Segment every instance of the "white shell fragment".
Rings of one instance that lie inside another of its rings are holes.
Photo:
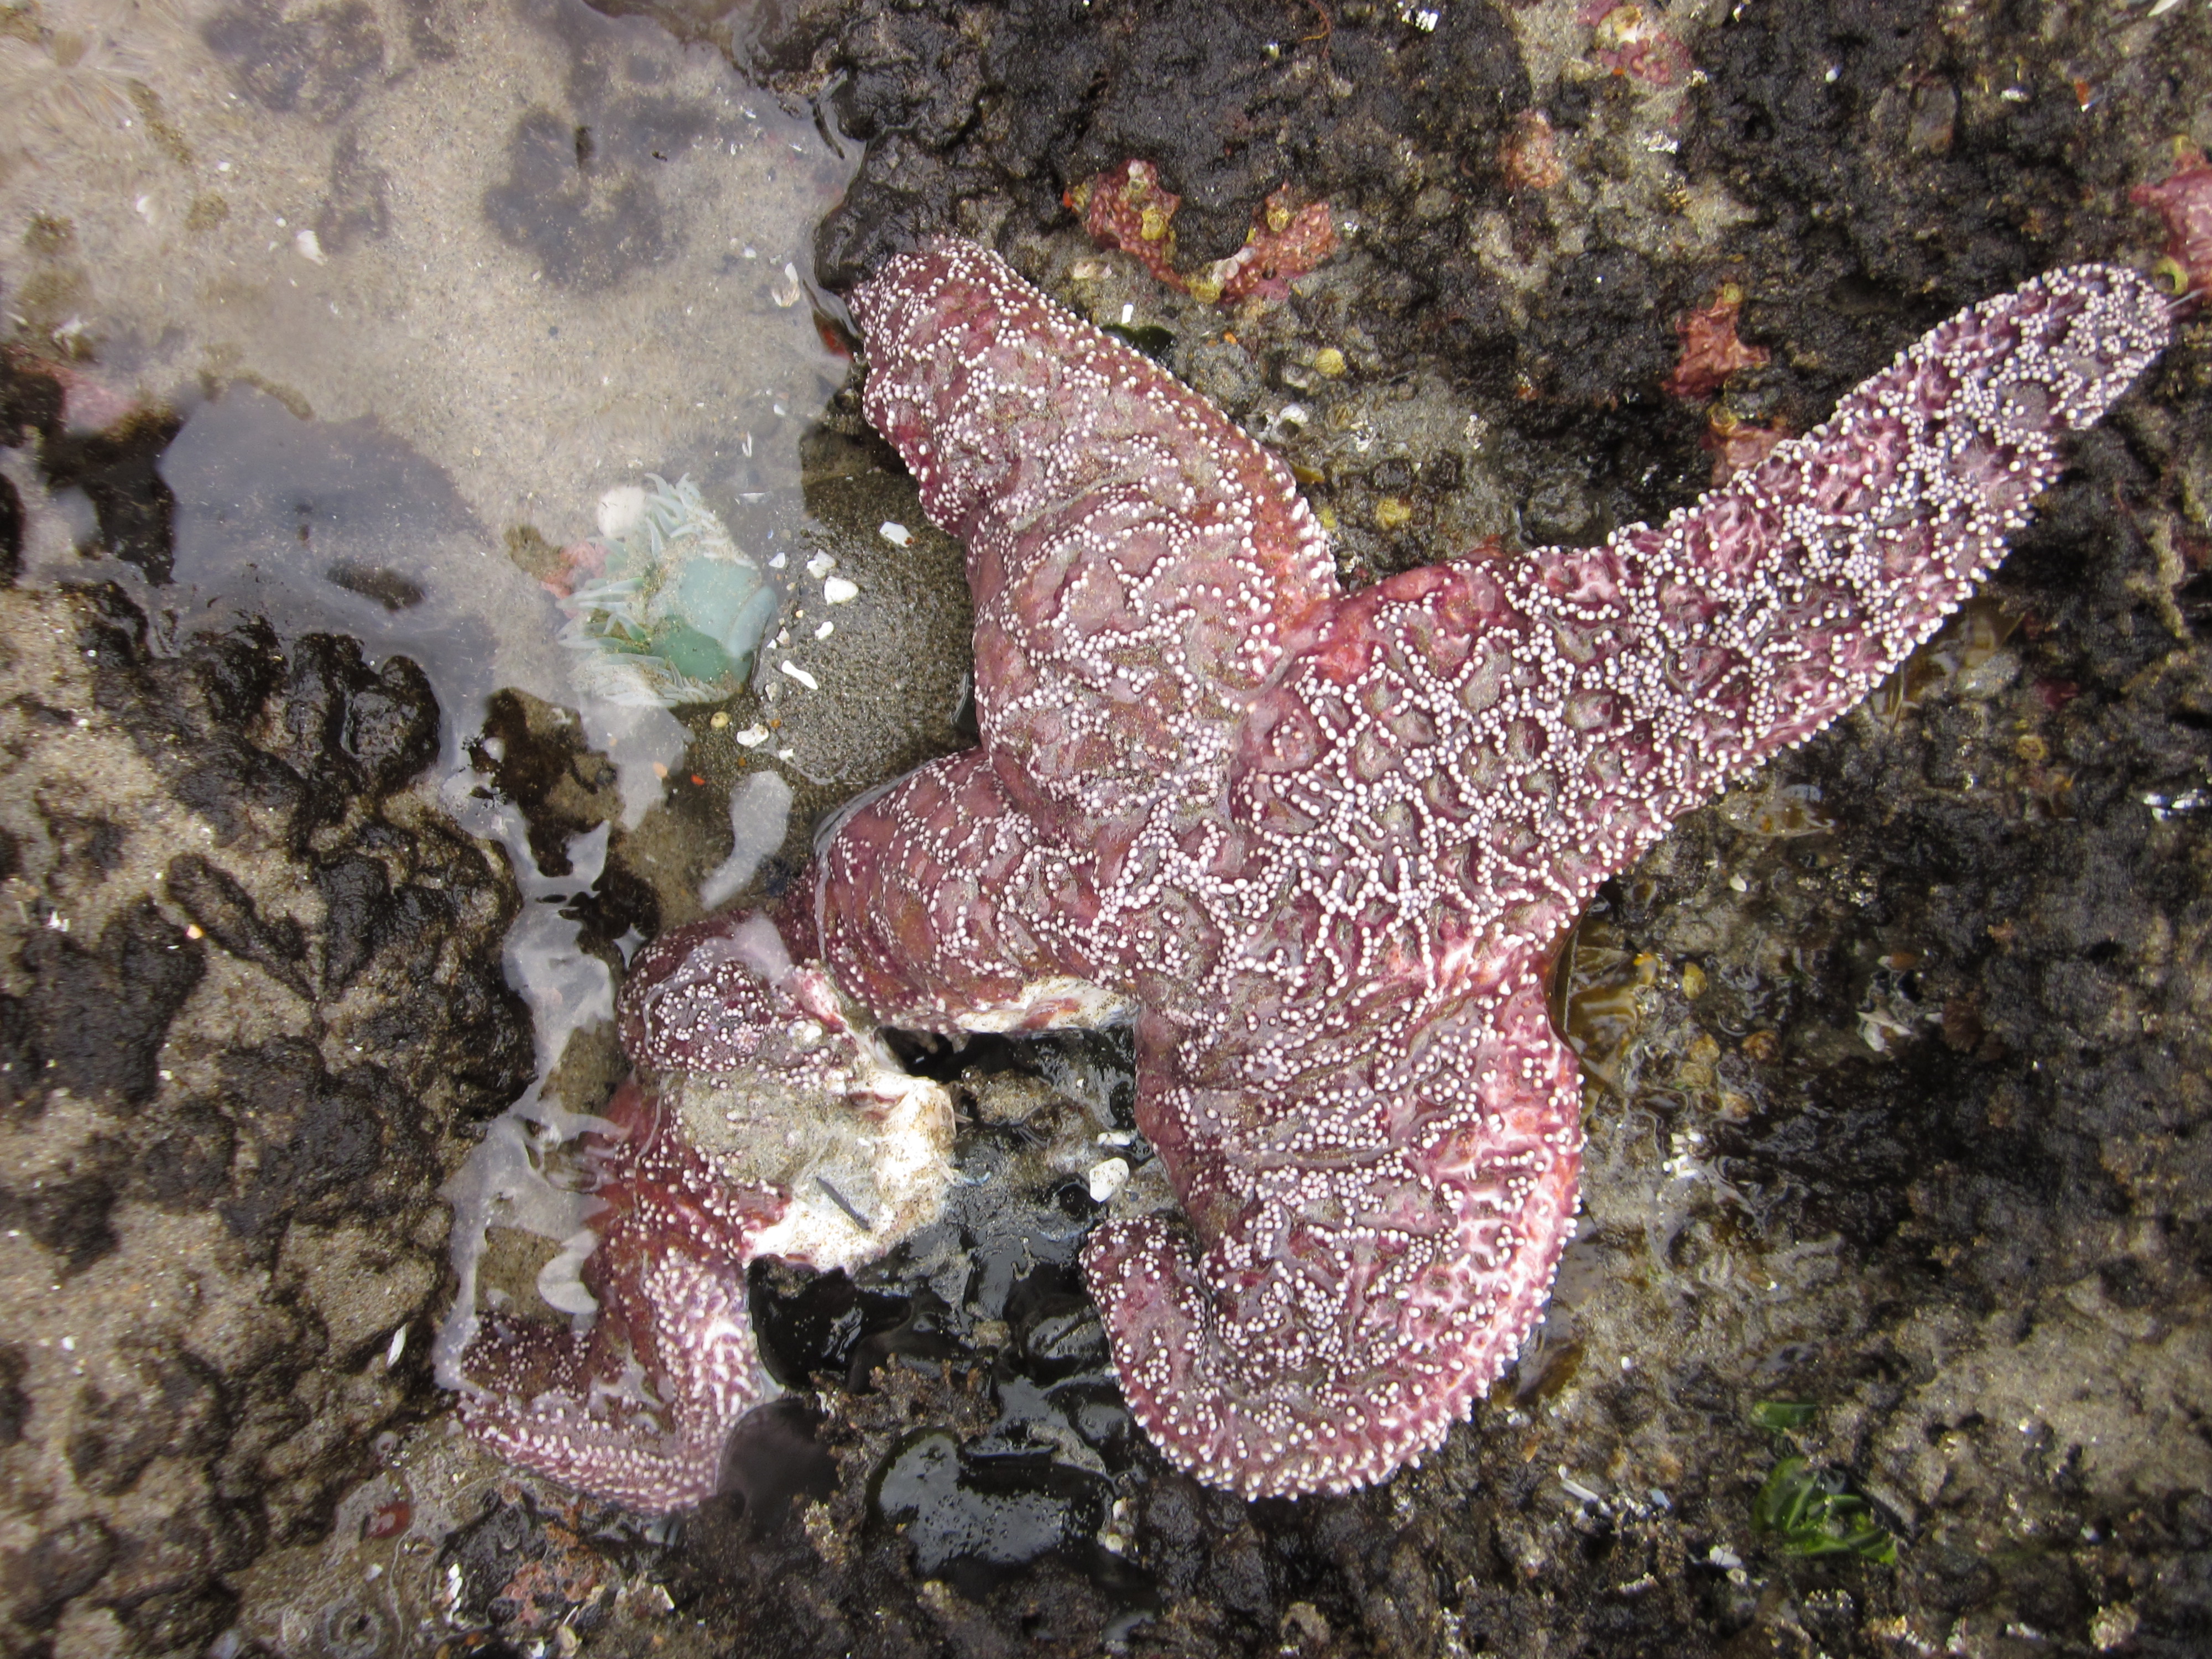
[[[1131,1174],[1131,1167],[1126,1160],[1120,1158],[1109,1158],[1093,1166],[1089,1172],[1089,1192],[1094,1202],[1105,1203],[1117,1194],[1127,1182]]]

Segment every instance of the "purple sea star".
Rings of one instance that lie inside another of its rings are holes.
[[[871,360],[865,408],[912,470],[932,520],[968,544],[981,745],[919,770],[850,811],[775,924],[790,954],[884,1024],[946,1032],[1133,1020],[1139,1117],[1180,1206],[1118,1215],[1092,1234],[1083,1259],[1133,1413],[1173,1463],[1249,1497],[1346,1489],[1380,1479],[1436,1447],[1511,1360],[1540,1312],[1576,1211],[1581,1145],[1577,1066],[1544,1011],[1549,953],[1599,884],[1735,777],[1847,710],[1971,592],[2062,464],[2062,437],[2094,421],[2166,343],[2167,305],[2141,276],[2100,265],[2059,271],[1952,319],[1848,397],[1830,420],[1659,526],[1630,526],[1598,547],[1413,570],[1347,596],[1285,468],[1193,392],[1052,303],[985,250],[950,240],[895,259],[852,297]],[[742,1066],[807,1014],[795,984],[717,971],[713,986],[658,1015],[627,992],[631,1053],[647,1069]]]

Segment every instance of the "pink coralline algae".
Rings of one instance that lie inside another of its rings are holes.
[[[633,1048],[647,1066],[696,1064],[725,1004],[736,1033],[708,1064],[763,1052],[805,995],[836,991],[885,1024],[947,1033],[1129,1019],[1137,1039],[1137,1116],[1173,1196],[1123,1197],[1083,1259],[1133,1413],[1173,1464],[1249,1497],[1344,1490],[1381,1479],[1437,1447],[1510,1363],[1540,1314],[1577,1211],[1582,1141],[1577,1066],[1545,1012],[1551,953],[1594,891],[1687,811],[1852,706],[1971,592],[2062,464],[2064,435],[2096,420],[2166,343],[2167,304],[2141,276],[2100,265],[2059,271],[1954,317],[1847,398],[1832,418],[1658,526],[1631,526],[1600,546],[1415,569],[1349,595],[1285,467],[1202,398],[1050,301],[986,250],[950,240],[894,259],[851,298],[871,362],[864,408],[911,469],[931,519],[969,547],[981,746],[925,767],[850,811],[774,926],[794,965],[749,990],[722,957]]]
[[[1070,188],[1062,203],[1080,216],[1085,230],[1099,246],[1115,247],[1138,258],[1156,279],[1173,288],[1182,289],[1185,282],[1175,269],[1172,220],[1181,204],[1182,197],[1165,189],[1151,163],[1133,158]]]
[[[2160,213],[2169,234],[2159,273],[2177,295],[2199,300],[2212,286],[2212,166],[2195,144],[2182,139],[2174,145],[2175,168],[2167,179],[2157,185],[2138,185],[2130,191],[2131,201]]]
[[[1297,206],[1289,186],[1278,187],[1257,210],[1244,246],[1187,278],[1176,270],[1173,220],[1182,198],[1166,190],[1151,163],[1132,159],[1070,188],[1063,204],[1080,215],[1085,231],[1102,246],[1113,246],[1138,258],[1158,281],[1209,302],[1240,300],[1252,295],[1279,300],[1291,281],[1310,271],[1337,251],[1339,241],[1332,211],[1326,202]]]
[[[1675,330],[1683,344],[1677,365],[1662,386],[1669,395],[1692,403],[1709,397],[1739,369],[1763,366],[1771,360],[1767,349],[1743,343],[1735,330],[1744,296],[1734,284],[1724,284],[1710,303],[1678,319]]]
[[[1759,465],[1781,443],[1795,434],[1779,416],[1763,422],[1745,421],[1736,416],[1723,405],[1716,405],[1708,417],[1707,429],[1699,441],[1702,447],[1715,455],[1711,482],[1715,488],[1727,484],[1734,477]]]
[[[1234,301],[1252,295],[1280,300],[1291,281],[1312,270],[1336,252],[1339,243],[1333,212],[1326,202],[1296,207],[1287,185],[1269,194],[1243,246],[1236,252],[1213,262],[1189,283],[1190,292],[1200,298]]]
[[[1592,56],[1603,67],[1615,74],[1632,77],[1659,88],[1670,88],[1686,80],[1692,66],[1687,49],[1667,30],[1654,10],[1639,4],[1608,4],[1606,0],[1594,0],[1579,9],[1577,21],[1593,27]]]
[[[1567,173],[1559,155],[1558,135],[1543,112],[1524,112],[1516,117],[1512,128],[1498,149],[1499,173],[1510,189],[1516,191],[1549,190],[1563,181]]]
[[[135,398],[71,362],[40,356],[12,344],[0,349],[0,362],[15,374],[49,380],[60,392],[59,421],[64,430],[74,433],[105,432],[112,429],[134,416],[150,413]]]

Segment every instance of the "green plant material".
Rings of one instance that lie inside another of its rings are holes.
[[[1778,1433],[1806,1426],[1817,1416],[1819,1407],[1813,1403],[1770,1401],[1755,1403],[1751,1411],[1752,1420],[1759,1427]]]
[[[1897,1546],[1892,1535],[1867,1513],[1866,1501],[1845,1490],[1844,1477],[1833,1471],[1814,1468],[1804,1457],[1793,1455],[1784,1459],[1774,1468],[1753,1503],[1752,1517],[1754,1530],[1776,1535],[1789,1553],[1810,1557],[1849,1553],[1885,1566],[1897,1564]]]

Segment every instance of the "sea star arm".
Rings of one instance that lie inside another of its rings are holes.
[[[1014,801],[1079,840],[1181,777],[1212,772],[1250,692],[1312,637],[1340,591],[1322,532],[1281,461],[1135,351],[1051,302],[986,249],[949,240],[893,259],[850,298],[871,360],[863,409],[913,472],[931,520],[965,543],[975,612],[976,698],[984,746]]]
[[[1420,1085],[1379,1085],[1373,1067],[1357,1067],[1266,1092],[1206,1087],[1181,1048],[1150,1018],[1140,1025],[1139,1119],[1158,1140],[1188,1219],[1164,1211],[1102,1224],[1085,1246],[1085,1274],[1113,1338],[1115,1363],[1133,1415],[1173,1462],[1249,1498],[1344,1491],[1381,1479],[1438,1445],[1513,1359],[1540,1315],[1575,1215],[1582,1145],[1578,1068],[1549,1028],[1541,990],[1532,984],[1485,1018],[1460,1021],[1435,1044],[1434,1069]]]
[[[1513,574],[1506,604],[1527,620],[1511,636],[1524,676],[1539,684],[1520,766],[1554,793],[1547,821],[1559,829],[1553,876],[1577,897],[1632,859],[1673,821],[1777,752],[1802,742],[1854,705],[1931,635],[2004,555],[2006,539],[2028,522],[2031,501],[2064,469],[2064,438],[2094,423],[2164,348],[2170,336],[2170,305],[2147,279],[2124,268],[2090,265],[2055,271],[1946,321],[1849,395],[1820,428],[1778,447],[1762,464],[1656,526],[1631,526],[1595,550],[1539,549]]]
[[[634,957],[616,1011],[622,1042],[641,1073],[617,1089],[603,1117],[585,1120],[580,1161],[589,1192],[559,1188],[538,1170],[515,1133],[491,1134],[453,1185],[462,1299],[440,1346],[441,1380],[463,1391],[463,1419],[488,1444],[517,1464],[647,1511],[687,1508],[716,1492],[727,1436],[744,1413],[776,1392],[757,1353],[748,1312],[747,1267],[756,1255],[830,1270],[868,1261],[937,1216],[950,1170],[951,1102],[937,1085],[905,1074],[817,959],[793,957],[785,942],[808,932],[799,918],[736,910],[671,930]],[[486,1225],[511,1226],[561,1240],[562,1251],[539,1275],[539,1294],[573,1317],[568,1327],[476,1311],[476,1267]]]
[[[778,1392],[761,1365],[747,1311],[746,1267],[758,1236],[783,1215],[783,1197],[768,1188],[732,1185],[715,1176],[633,1081],[624,1084],[606,1108],[606,1128],[589,1137],[602,1211],[589,1224],[597,1237],[580,1276],[597,1304],[588,1331],[489,1318],[461,1358],[463,1422],[491,1449],[511,1461],[609,1500],[653,1513],[689,1507],[714,1494],[727,1435],[747,1410]]]

